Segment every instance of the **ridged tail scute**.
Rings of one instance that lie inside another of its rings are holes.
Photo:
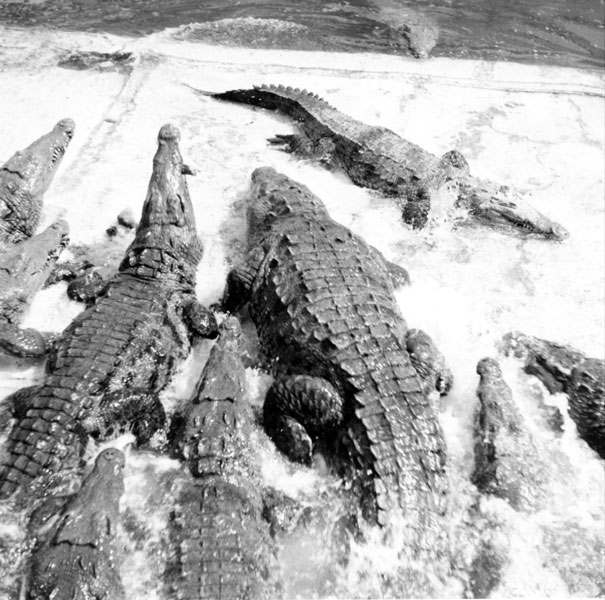
[[[158,136],[158,148],[153,161],[153,170],[135,239],[130,246],[120,267],[120,271],[132,272],[141,277],[155,277],[163,273],[173,273],[177,270],[187,280],[191,282],[195,280],[195,271],[202,256],[203,248],[197,233],[194,213],[185,176],[190,170],[183,162],[179,147],[180,132],[174,125],[166,124],[160,130]]]
[[[83,451],[83,435],[76,419],[70,415],[72,411],[67,401],[57,397],[52,399],[55,408],[37,408],[38,401],[34,399],[34,407],[28,410],[26,416],[15,425],[0,453],[0,501],[9,498],[19,489],[25,490],[32,481],[47,472],[70,472],[78,469]]]
[[[260,85],[249,89],[231,90],[226,92],[209,94],[214,98],[227,101],[247,104],[271,110],[275,110],[295,118],[299,116],[300,110],[304,109],[308,111],[332,108],[327,102],[315,94],[302,89],[276,85]]]

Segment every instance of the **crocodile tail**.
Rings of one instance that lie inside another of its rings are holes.
[[[303,89],[282,86],[262,85],[248,89],[232,90],[225,92],[207,94],[213,97],[222,100],[246,104],[280,112],[293,118],[301,117],[301,111],[310,113],[322,109],[331,108],[329,104],[316,95]]]
[[[66,471],[77,467],[83,448],[76,422],[62,412],[45,409],[31,408],[25,417],[15,425],[6,443],[0,459],[0,500],[8,499],[19,489],[24,489],[34,480],[45,473],[51,472]]]

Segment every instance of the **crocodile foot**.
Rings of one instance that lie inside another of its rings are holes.
[[[0,350],[16,357],[29,358],[36,358],[44,356],[49,350],[51,343],[51,334],[46,334],[30,328],[22,329],[13,324],[7,323],[0,323]]]
[[[139,446],[146,444],[156,432],[164,427],[166,418],[163,407],[157,395],[144,390],[119,390],[105,395],[95,410],[84,419],[83,427],[93,438],[103,440],[110,439],[130,430],[135,437]]]
[[[406,335],[406,346],[410,356],[412,363],[420,378],[423,385],[423,389],[427,395],[434,391],[438,391],[440,396],[446,395],[452,387],[453,383],[453,375],[447,364],[446,360],[433,341],[424,331],[417,329],[410,329]]]
[[[278,448],[294,461],[310,464],[312,460],[313,440],[323,436],[328,432],[334,431],[342,419],[342,398],[333,386],[322,378],[300,375],[278,378],[268,390],[263,409],[264,424],[267,432]]]

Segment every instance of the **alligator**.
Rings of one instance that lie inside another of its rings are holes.
[[[578,434],[601,458],[605,458],[605,360],[587,357],[583,352],[572,347],[516,332],[504,335],[502,346],[503,351],[524,359],[524,370],[529,374],[537,376],[551,394],[559,392],[567,393],[569,400],[568,411],[577,428]]]
[[[43,196],[50,185],[74,132],[75,125],[72,119],[63,119],[56,124],[53,130],[38,139],[25,149],[14,154],[0,169],[0,243],[17,242],[30,237],[37,229],[41,216]]]
[[[264,427],[279,449],[292,459],[309,464],[314,450],[322,451],[331,465],[349,481],[359,500],[364,519],[388,528],[402,513],[411,530],[403,537],[412,549],[438,549],[441,539],[439,522],[446,508],[448,484],[445,472],[446,449],[440,425],[406,350],[406,324],[394,296],[393,281],[400,281],[400,268],[387,262],[381,253],[345,227],[331,219],[322,201],[304,186],[268,167],[261,167],[252,173],[252,192],[248,204],[249,252],[243,264],[237,266],[229,273],[222,308],[233,313],[249,302],[249,313],[256,326],[261,347],[276,377],[266,396],[263,409]]]
[[[37,540],[30,558],[28,575],[24,581],[27,600],[124,600],[126,596],[119,576],[119,564],[115,540],[119,515],[119,502],[124,490],[123,470],[125,463],[124,453],[114,448],[104,449],[97,457],[93,469],[83,482],[80,490],[66,502],[59,514],[55,515],[36,532]]]
[[[241,357],[239,321],[234,317],[228,317],[221,326],[219,339],[213,348],[191,399],[188,403],[182,429],[177,436],[178,453],[188,466],[191,476],[183,485],[177,499],[177,508],[170,514],[169,535],[173,551],[165,572],[165,586],[167,597],[176,599],[195,598],[269,600],[282,596],[276,546],[270,534],[270,526],[263,516],[263,492],[260,469],[260,458],[251,443],[254,433],[254,416],[247,398],[246,376]]]
[[[247,89],[235,90],[219,93],[194,90],[200,94],[222,100],[253,105],[285,114],[296,120],[300,133],[293,135],[277,135],[268,141],[287,151],[313,157],[326,164],[341,167],[356,185],[376,190],[404,201],[403,220],[414,228],[422,228],[427,224],[432,201],[437,198],[440,191],[455,190],[457,207],[467,211],[470,219],[510,233],[514,232],[558,240],[566,239],[569,232],[540,213],[506,187],[471,176],[467,161],[460,152],[453,150],[446,153],[440,158],[384,127],[368,125],[342,113],[314,94],[303,90],[280,86],[265,85]]]
[[[68,472],[76,470],[90,437],[103,440],[130,427],[140,443],[144,443],[164,421],[164,411],[157,395],[167,386],[179,363],[188,355],[194,336],[216,337],[217,329],[215,316],[197,301],[195,294],[196,270],[204,249],[197,235],[193,209],[184,175],[191,171],[184,165],[178,146],[179,130],[171,124],[160,128],[151,179],[139,226],[116,275],[110,280],[95,304],[76,317],[55,342],[48,358],[43,383],[18,391],[6,400],[15,404],[16,422],[5,445],[0,468],[0,497],[5,498],[46,472]]]
[[[471,480],[482,492],[505,498],[514,509],[534,512],[543,507],[548,490],[548,468],[545,467],[540,449],[526,427],[522,416],[514,402],[510,388],[503,379],[501,368],[496,360],[491,358],[484,358],[477,364],[477,373],[481,376],[477,392],[479,403],[475,416],[474,431],[474,445],[475,465]]]
[[[34,294],[42,288],[50,276],[62,251],[68,243],[69,226],[65,221],[59,220],[37,235],[15,244],[0,245],[0,351],[23,357],[41,356],[48,350],[49,336],[32,329],[20,329],[19,323],[24,312]]]

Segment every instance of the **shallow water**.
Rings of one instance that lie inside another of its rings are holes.
[[[322,0],[294,0],[218,2],[214,0],[105,0],[0,0],[0,23],[133,35],[144,35],[170,28],[191,25],[186,31],[192,39],[238,46],[408,54],[407,43],[391,27],[394,15],[402,14],[402,19],[436,24],[440,32],[437,45],[432,52],[433,56],[513,61],[601,69],[605,64],[605,5],[603,0],[546,1],[518,0],[503,2],[496,0],[419,0],[414,3],[394,0],[326,2]],[[390,13],[381,18],[380,12],[389,9]]]
[[[324,200],[331,214],[411,272],[413,285],[397,294],[408,325],[428,331],[452,365],[456,383],[439,414],[447,439],[451,488],[450,527],[452,568],[439,596],[462,597],[468,593],[473,561],[482,541],[489,540],[507,551],[508,561],[495,595],[511,597],[597,595],[605,543],[603,536],[605,485],[603,463],[578,437],[571,421],[560,439],[546,429],[535,408],[536,396],[564,405],[564,395],[552,398],[512,360],[503,361],[505,374],[529,426],[551,461],[550,500],[537,515],[514,511],[504,500],[481,497],[468,479],[473,466],[472,433],[477,361],[485,355],[497,356],[497,341],[512,328],[570,344],[601,358],[605,333],[604,107],[603,77],[596,72],[544,66],[439,58],[424,61],[374,54],[266,51],[208,46],[166,30],[140,38],[3,27],[0,31],[0,105],[5,155],[23,146],[66,115],[75,119],[78,129],[55,181],[47,195],[43,226],[60,215],[70,221],[72,242],[110,244],[117,256],[130,239],[126,233],[108,243],[104,231],[125,207],[138,214],[146,191],[159,127],[168,120],[182,129],[181,154],[199,173],[188,181],[205,252],[198,274],[198,295],[203,303],[219,299],[230,264],[240,256],[243,225],[241,206],[253,168],[268,164],[306,184]],[[570,238],[561,244],[515,237],[476,227],[455,227],[452,212],[444,209],[425,232],[412,231],[403,224],[393,201],[352,185],[344,175],[282,153],[266,144],[266,137],[293,131],[293,123],[267,112],[201,99],[189,87],[214,90],[245,87],[260,82],[286,84],[311,89],[345,112],[370,123],[384,125],[439,155],[455,147],[468,158],[472,173],[518,188],[537,209],[569,228]],[[120,545],[123,555],[122,574],[129,599],[161,598],[161,574],[166,552],[165,525],[179,466],[173,461],[131,451],[128,456]],[[397,560],[377,531],[368,530],[365,544],[354,544],[348,567],[339,567],[326,555],[316,531],[302,532],[280,540],[288,598],[356,598],[404,596],[396,584]],[[289,466],[259,434],[266,481],[300,498],[331,492],[335,481],[321,470]],[[66,299],[63,284],[38,293],[24,325],[60,331],[82,308]],[[188,397],[208,355],[209,343],[199,345],[162,398],[169,410]],[[41,379],[43,365],[0,357],[0,397]],[[86,71],[58,67],[75,52],[133,52],[133,62],[117,68],[108,61]],[[22,534],[10,516],[2,512],[0,569],[13,559]],[[250,369],[253,402],[261,403],[268,377]]]

